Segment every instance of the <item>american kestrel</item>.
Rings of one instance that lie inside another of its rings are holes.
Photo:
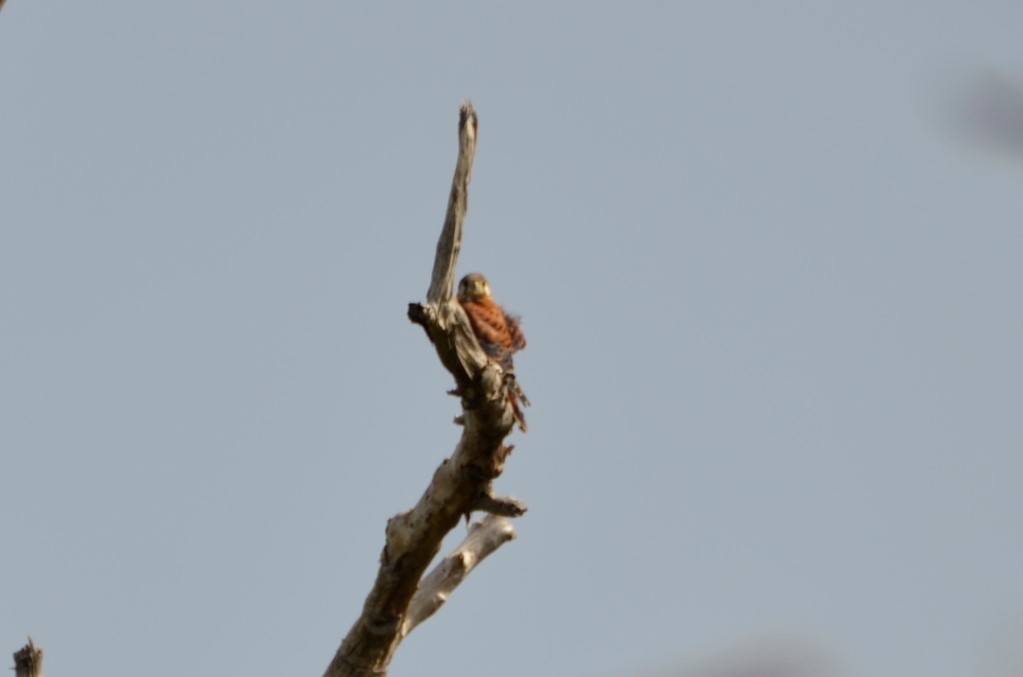
[[[509,395],[517,421],[522,431],[526,429],[524,418],[518,406],[518,399],[528,406],[528,401],[514,380],[513,354],[526,347],[526,340],[521,330],[519,317],[509,314],[492,299],[489,284],[481,273],[471,273],[462,278],[458,287],[457,299],[467,315],[474,333],[484,352],[498,363],[511,379]]]

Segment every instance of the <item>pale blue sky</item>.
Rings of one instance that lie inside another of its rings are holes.
[[[471,96],[482,120],[461,269],[485,271],[499,299],[522,316],[530,344],[516,365],[534,408],[498,489],[528,502],[517,540],[497,552],[398,652],[392,675],[447,675],[455,664],[481,675],[627,676],[740,652],[751,644],[793,641],[848,675],[918,677],[1009,674],[1003,666],[1023,659],[1023,356],[1023,163],[974,143],[955,116],[961,93],[986,72],[1023,76],[1023,5],[1018,2],[624,3],[363,5],[323,0],[297,3],[10,0],[0,16],[0,535],[0,650],[14,652],[30,633],[46,650],[48,675],[145,674],[149,676],[320,674],[360,609],[374,576],[386,518],[411,506],[458,437],[450,379],[404,309],[425,294],[455,158],[457,106]]]

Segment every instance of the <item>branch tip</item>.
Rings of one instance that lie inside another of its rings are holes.
[[[467,99],[460,109],[459,134],[465,133],[471,141],[476,139],[478,125],[478,119],[471,100]]]
[[[470,101],[466,101],[460,109],[458,130],[459,140],[459,149],[444,222],[437,245],[431,281],[427,296],[428,303],[439,303],[450,299],[453,295],[456,265],[462,238],[462,232],[468,201],[468,185],[471,179],[478,127],[478,117]]]

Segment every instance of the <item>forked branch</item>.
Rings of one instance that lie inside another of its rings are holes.
[[[462,436],[452,455],[441,463],[422,497],[412,509],[389,519],[377,578],[359,617],[340,646],[326,672],[326,677],[385,675],[391,658],[404,636],[434,612],[470,570],[474,564],[515,535],[510,523],[503,521],[485,521],[484,532],[474,531],[452,556],[459,559],[461,566],[444,562],[425,581],[422,574],[438,552],[444,536],[474,509],[504,516],[519,516],[527,508],[515,499],[492,495],[492,481],[499,476],[511,447],[503,444],[514,423],[501,368],[489,361],[477,342],[464,312],[453,296],[455,273],[460,248],[477,135],[477,117],[470,102],[461,107],[459,125],[459,151],[444,225],[438,243],[426,304],[410,303],[408,317],[424,328],[444,366],[454,377],[462,405]]]

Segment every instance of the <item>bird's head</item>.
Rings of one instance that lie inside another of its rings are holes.
[[[482,274],[478,273],[470,273],[461,279],[458,288],[457,296],[459,300],[466,301],[476,300],[490,297],[491,293],[488,282]]]

